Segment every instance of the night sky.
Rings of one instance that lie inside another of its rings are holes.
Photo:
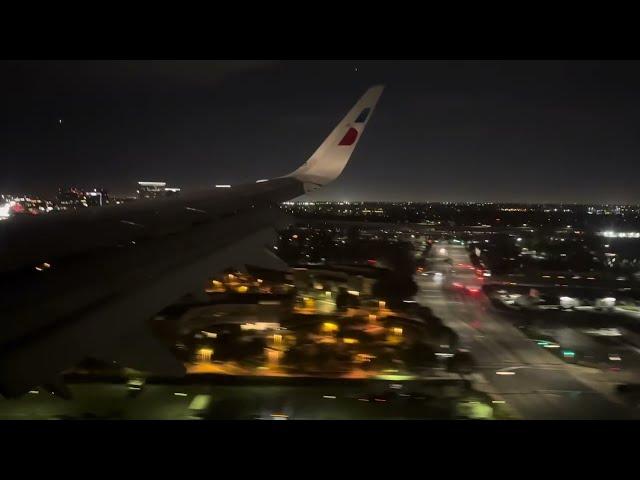
[[[217,183],[237,183],[286,174],[305,161],[369,85],[383,83],[387,87],[360,144],[341,178],[308,199],[350,200],[483,201],[640,203],[640,62],[603,61],[342,61],[58,61],[0,62],[0,87],[3,99],[0,111],[0,193],[26,193],[50,195],[60,186],[102,187],[115,194],[134,193],[137,180],[162,180],[185,189],[207,188]]]

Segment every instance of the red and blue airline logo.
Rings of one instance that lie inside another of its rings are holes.
[[[351,127],[347,132],[338,145],[343,146],[348,146],[353,144],[356,140],[358,136],[358,132],[355,128]]]
[[[348,146],[353,145],[356,140],[358,136],[358,132],[355,128],[351,127],[339,143],[340,146]],[[364,123],[368,117],[370,113],[371,109],[367,107],[359,114],[354,123]]]

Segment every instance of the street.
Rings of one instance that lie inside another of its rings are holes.
[[[460,336],[460,346],[469,349],[474,357],[481,373],[492,389],[491,393],[504,400],[518,416],[524,419],[617,419],[634,418],[634,412],[591,388],[578,378],[573,370],[580,368],[568,365],[526,337],[512,325],[503,313],[496,311],[481,291],[475,294],[475,289],[481,282],[467,266],[470,258],[463,246],[435,243],[431,252],[429,269],[443,274],[415,277],[420,288],[415,301],[429,308]],[[452,259],[453,267],[443,261],[443,256]],[[473,290],[464,289],[469,285]]]

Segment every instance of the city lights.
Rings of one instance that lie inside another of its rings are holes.
[[[18,121],[5,132],[5,169],[0,197],[0,276],[3,280],[0,331],[0,419],[178,419],[182,420],[407,419],[515,419],[576,420],[637,418],[640,389],[640,209],[638,202],[635,111],[640,63],[537,62],[478,66],[478,62],[370,63],[338,62],[257,62],[80,62],[71,69],[65,62],[26,62],[4,68],[6,118]],[[343,100],[354,74],[368,87],[341,108]],[[371,80],[392,77],[394,94],[378,105],[384,88]],[[392,435],[360,439],[354,433],[352,441],[379,446]],[[269,466],[291,462],[283,448]],[[361,24],[356,24],[356,45],[365,42]],[[321,453],[336,449],[330,441]],[[295,436],[301,445],[310,437]]]

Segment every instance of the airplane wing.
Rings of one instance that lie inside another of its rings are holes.
[[[226,267],[248,262],[273,268],[279,262],[264,247],[274,243],[275,227],[286,222],[278,206],[281,202],[293,199],[327,184],[340,175],[361,137],[384,88],[377,86],[369,89],[306,162],[300,168],[285,176],[227,188],[220,188],[172,197],[42,216],[15,218],[0,223],[0,391],[5,396],[21,395],[36,385],[56,384],[61,372],[74,366],[87,357],[100,358],[167,374],[184,373],[184,367],[159,345],[141,327],[147,319],[188,292],[199,290],[210,275]]]

